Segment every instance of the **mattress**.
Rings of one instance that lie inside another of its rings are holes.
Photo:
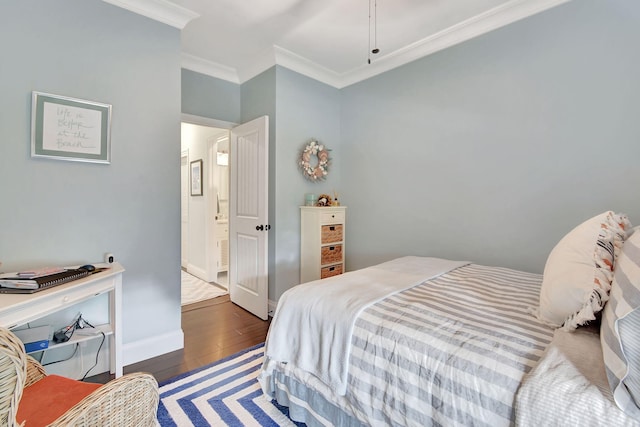
[[[355,321],[348,364],[348,383],[346,393],[342,396],[317,377],[289,363],[278,363],[271,377],[271,397],[289,408],[291,418],[309,425],[325,425],[422,426],[426,425],[463,426],[506,426],[515,424],[514,398],[523,377],[535,367],[552,338],[553,330],[536,319],[530,312],[538,303],[541,275],[502,268],[469,264],[387,297],[365,308]]]

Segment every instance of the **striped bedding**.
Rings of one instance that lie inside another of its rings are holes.
[[[531,308],[537,306],[541,276],[509,269],[470,264],[389,297],[365,309],[356,321],[352,340],[347,393],[341,397],[315,377],[289,364],[279,364],[272,376],[278,403],[289,407],[292,419],[312,425],[435,426],[507,426],[515,423],[514,398],[523,376],[534,367],[552,338],[553,331],[530,314]]]
[[[616,406],[606,375],[602,349],[600,341],[599,326],[583,326],[572,332],[557,329],[551,342],[538,364],[525,376],[516,396],[516,426],[521,427],[538,427],[562,424],[572,426],[640,427],[640,423],[628,416]],[[560,420],[557,414],[562,414]]]

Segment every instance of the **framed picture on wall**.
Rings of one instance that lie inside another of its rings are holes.
[[[191,191],[191,196],[203,196],[203,189],[202,185],[203,175],[202,167],[203,163],[202,159],[198,159],[200,160],[190,161]]]
[[[111,105],[57,95],[32,91],[32,117],[31,150],[31,157],[43,157],[64,160],[100,163],[110,163],[110,139]]]

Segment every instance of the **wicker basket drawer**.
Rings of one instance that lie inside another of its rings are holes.
[[[334,276],[339,275],[343,273],[343,268],[342,264],[336,264],[338,265],[329,266],[321,268],[321,279]]]
[[[343,240],[343,225],[339,224],[333,225],[323,225],[321,228],[321,243],[324,244],[339,242]]]
[[[323,265],[340,262],[342,261],[342,245],[334,245],[330,246],[323,246],[321,249],[321,265]]]

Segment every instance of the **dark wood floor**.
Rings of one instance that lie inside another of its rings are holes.
[[[221,359],[242,350],[265,341],[270,321],[264,321],[253,315],[231,302],[228,295],[188,305],[182,307],[182,329],[184,333],[184,348],[180,350],[124,367],[124,373],[144,371],[153,374],[157,380],[161,382],[179,374],[184,373]],[[105,382],[105,378],[100,376],[93,377],[88,381]]]

